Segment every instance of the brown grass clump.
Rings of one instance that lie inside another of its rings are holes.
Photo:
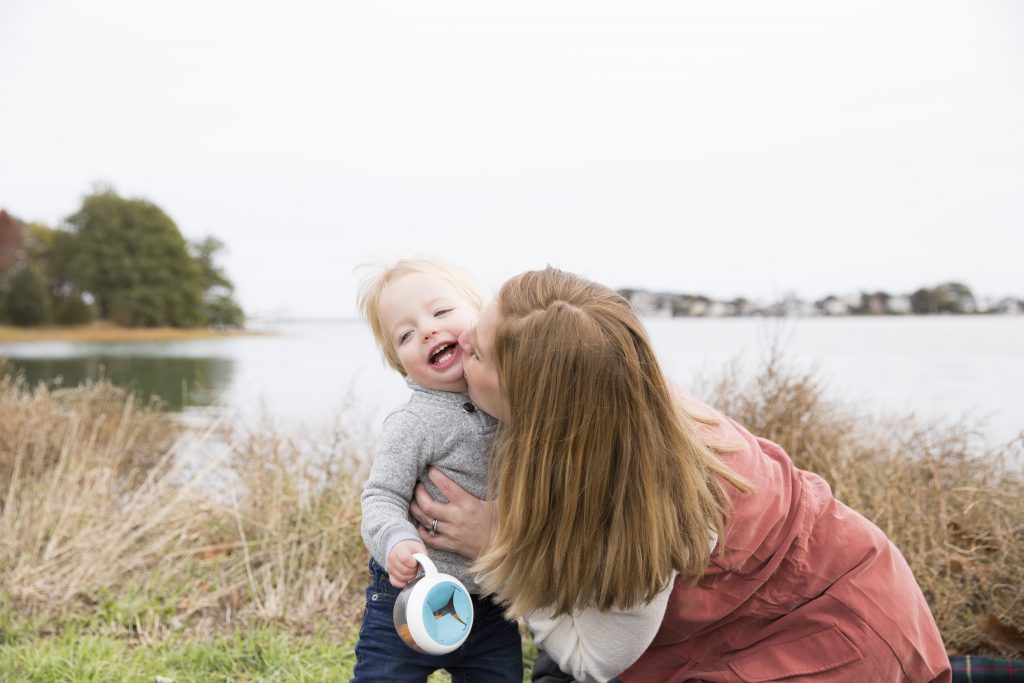
[[[115,468],[126,485],[138,484],[168,452],[178,433],[174,427],[109,383],[91,383],[75,389],[48,390],[44,387],[33,388],[26,386],[22,378],[10,372],[9,367],[0,359],[0,464],[0,505],[5,501],[11,484],[17,486],[23,481],[37,478],[70,458],[77,461],[76,457],[66,452],[65,446],[81,447],[82,455]]]
[[[30,606],[61,607],[82,593],[104,589],[154,565],[170,549],[189,546],[201,531],[201,510],[182,505],[191,487],[176,485],[182,468],[175,456],[175,440],[180,430],[150,409],[139,405],[131,395],[102,381],[71,390],[29,389],[21,380],[8,376],[0,380],[0,412],[4,417],[0,431],[0,576],[7,600]]]
[[[723,373],[703,391],[710,402],[754,433],[782,445],[798,467],[818,473],[830,483],[837,497],[878,525],[903,552],[928,601],[950,653],[986,653],[1020,658],[1024,653],[1024,490],[1022,439],[997,447],[989,446],[970,424],[930,424],[906,415],[882,421],[869,418],[869,411],[828,400],[815,373],[800,371],[786,365],[778,352],[773,352],[754,375],[742,376],[735,367]]]
[[[216,620],[233,618],[284,623],[299,632],[327,623],[341,634],[348,632],[362,608],[362,592],[366,584],[368,555],[360,535],[360,497],[370,455],[355,444],[350,429],[342,428],[340,420],[327,432],[300,437],[288,436],[266,418],[256,429],[232,437],[229,477],[218,486],[218,497],[227,503],[223,521],[233,540],[216,562],[221,577],[218,595],[222,609],[213,608],[210,595],[198,595],[190,612],[201,606]]]
[[[145,638],[158,637],[173,628],[206,635],[240,623],[277,622],[299,632],[325,626],[346,637],[350,632],[362,589],[366,558],[359,532],[359,498],[366,457],[342,427],[298,441],[267,424],[244,435],[217,428],[201,433],[150,407],[140,406],[132,394],[103,381],[73,389],[32,388],[9,376],[0,380],[0,590],[0,603],[24,615],[53,620],[77,614],[101,618],[111,630]]]

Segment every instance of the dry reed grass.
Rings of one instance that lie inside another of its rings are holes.
[[[242,435],[223,428],[201,434],[138,402],[132,394],[103,381],[74,389],[31,388],[9,375],[0,381],[0,579],[0,601],[22,614],[54,619],[71,614],[108,614],[110,629],[152,639],[183,628],[196,635],[212,634],[239,623],[273,622],[298,632],[324,626],[347,638],[360,601],[366,558],[359,533],[359,495],[367,456],[345,430],[339,428],[298,441],[268,423]],[[125,610],[112,596],[137,604],[142,595],[142,609]],[[195,463],[196,451],[206,459]]]
[[[25,480],[32,480],[69,461],[79,465],[83,459],[100,460],[116,468],[124,486],[136,485],[165,455],[175,440],[176,428],[134,400],[126,400],[125,393],[107,383],[91,383],[75,389],[49,390],[43,387],[33,388],[26,386],[22,378],[7,371],[7,367],[0,359],[0,464],[0,505],[9,497],[10,486],[18,486]],[[73,448],[81,451],[72,454],[68,450]]]
[[[221,498],[227,499],[236,550],[226,552],[221,567],[224,579],[221,590],[241,618],[284,623],[294,630],[304,631],[326,623],[347,634],[361,609],[368,555],[360,538],[360,495],[372,444],[364,436],[356,440],[350,428],[342,428],[340,418],[328,432],[290,437],[266,418],[256,429],[232,438],[230,469],[234,476],[223,485]]]
[[[351,636],[362,601],[366,554],[359,535],[359,494],[373,440],[368,424],[352,426],[340,419],[325,433],[291,435],[268,420],[244,432],[221,429],[200,434],[137,402],[131,394],[101,382],[74,389],[31,388],[10,376],[0,382],[0,599],[20,614],[55,619],[71,614],[103,615],[109,629],[146,640],[180,629],[199,637],[239,624],[274,623],[298,633],[326,628],[340,638]],[[840,498],[876,522],[902,549],[927,596],[950,651],[1021,656],[1020,628],[1024,618],[1024,482],[1008,461],[1021,455],[1018,447],[988,448],[966,425],[934,426],[906,418],[880,424],[852,407],[828,401],[814,375],[786,368],[776,355],[758,372],[741,376],[725,372],[700,393],[755,432],[781,444],[800,466],[823,474]],[[110,609],[111,597],[145,596],[137,610]]]

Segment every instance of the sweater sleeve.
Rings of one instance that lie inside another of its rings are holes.
[[[373,556],[382,564],[386,564],[388,555],[395,544],[404,540],[421,540],[409,517],[409,508],[414,488],[434,449],[430,433],[421,419],[409,411],[402,410],[391,414],[386,418],[364,490],[361,497],[362,518],[361,529],[363,540]]]
[[[603,612],[595,608],[587,608],[572,614],[552,618],[542,611],[527,616],[527,621],[537,647],[546,650],[563,671],[586,683],[607,681],[617,676],[635,662],[650,645],[661,626],[675,579],[674,572],[667,587],[649,602],[627,610],[611,610]]]

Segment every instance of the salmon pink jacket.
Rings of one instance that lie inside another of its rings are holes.
[[[661,626],[649,648],[619,677],[627,683],[672,683],[702,680],[713,683],[760,683],[770,681],[835,683],[949,683],[951,669],[938,629],[923,595],[901,553],[876,525],[834,498],[828,484],[818,475],[797,469],[783,449],[768,440],[757,438],[729,418],[688,397],[688,409],[717,418],[718,424],[698,426],[708,441],[741,446],[736,452],[723,456],[723,461],[753,486],[753,492],[745,495],[727,484],[733,510],[706,574],[694,585],[676,579]]]

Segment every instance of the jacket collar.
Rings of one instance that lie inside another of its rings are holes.
[[[405,377],[405,381],[408,387],[415,392],[420,392],[440,401],[461,407],[470,400],[467,394],[459,392],[453,392],[437,390],[426,388],[416,382],[409,377]]]

